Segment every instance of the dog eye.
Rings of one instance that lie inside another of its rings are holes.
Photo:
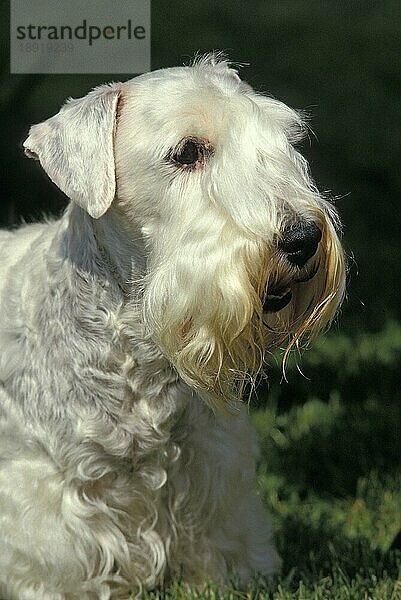
[[[172,160],[177,163],[183,165],[193,165],[200,159],[202,155],[201,148],[198,142],[190,139],[186,141],[182,147],[178,151],[172,155]]]

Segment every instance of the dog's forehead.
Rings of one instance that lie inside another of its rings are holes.
[[[245,85],[250,90],[250,86],[241,80],[236,70],[223,63],[216,65],[202,65],[166,68],[149,72],[136,77],[128,81],[127,84],[138,84],[142,86],[147,86],[149,90],[170,92],[180,90],[190,89],[196,92],[208,87],[213,86],[227,92],[231,92]]]
[[[253,95],[253,89],[240,79],[236,71],[227,67],[210,66],[199,68],[195,66],[164,69],[136,77],[124,84],[124,106],[126,119],[138,120],[155,130],[162,131],[166,135],[195,135],[211,138],[218,136],[220,130],[233,114],[234,109],[239,110],[245,96]]]

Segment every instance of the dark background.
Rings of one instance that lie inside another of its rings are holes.
[[[153,1],[152,6],[152,69],[188,63],[195,53],[223,49],[232,60],[249,64],[241,69],[241,76],[259,91],[267,91],[291,106],[308,110],[315,135],[301,149],[308,158],[319,188],[334,196],[344,224],[344,241],[349,257],[350,272],[347,301],[339,321],[341,330],[347,332],[380,330],[389,318],[398,320],[400,316],[400,217],[399,202],[401,178],[399,169],[401,134],[400,103],[401,65],[401,3],[397,0],[383,0],[375,3],[359,1],[342,2],[293,0],[237,2],[202,0],[183,2]],[[36,162],[25,159],[20,148],[30,124],[42,121],[56,112],[67,97],[84,95],[94,85],[107,81],[128,78],[133,75],[10,75],[8,42],[9,10],[7,2],[1,2],[0,17],[2,36],[0,91],[0,163],[2,167],[2,200],[0,208],[0,226],[12,226],[23,218],[28,221],[40,218],[44,214],[56,214],[64,207],[65,198],[48,180]]]

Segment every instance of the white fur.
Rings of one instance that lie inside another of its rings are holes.
[[[278,101],[254,93],[225,62],[208,56],[192,66],[156,71],[123,83],[98,88],[82,99],[70,101],[56,116],[32,128],[24,147],[73,201],[59,221],[0,233],[0,597],[21,600],[128,598],[130,593],[165,584],[178,573],[191,585],[202,585],[209,577],[222,582],[230,573],[238,573],[244,585],[253,573],[273,574],[279,563],[273,544],[269,522],[255,491],[255,445],[246,410],[239,402],[244,382],[254,380],[266,353],[287,339],[289,345],[330,321],[341,299],[344,285],[344,262],[335,229],[337,222],[334,210],[319,195],[309,177],[305,161],[291,145],[300,137],[302,122],[299,115]],[[306,283],[296,283],[300,270],[288,265],[276,248],[285,221],[314,218],[324,230],[317,257],[318,274]],[[210,151],[194,170],[177,166],[171,157],[186,137],[202,140]],[[277,314],[263,315],[262,302],[270,286],[284,280],[292,289],[293,301]]]

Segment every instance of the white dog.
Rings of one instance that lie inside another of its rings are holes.
[[[303,136],[301,116],[280,102],[254,92],[225,61],[208,55],[191,66],[156,71],[122,83],[100,86],[81,99],[69,101],[57,115],[32,128],[24,145],[28,155],[38,159],[49,177],[73,200],[60,220],[0,234],[0,597],[14,600],[123,598],[167,582],[178,572],[189,585],[201,585],[209,578],[221,581],[236,572],[244,584],[254,573],[271,574],[278,566],[269,521],[256,494],[254,441],[245,406],[240,401],[247,382],[251,388],[267,353],[284,344],[287,351],[331,321],[343,295],[345,270],[335,211],[319,194],[309,178],[307,164],[291,144]]]

